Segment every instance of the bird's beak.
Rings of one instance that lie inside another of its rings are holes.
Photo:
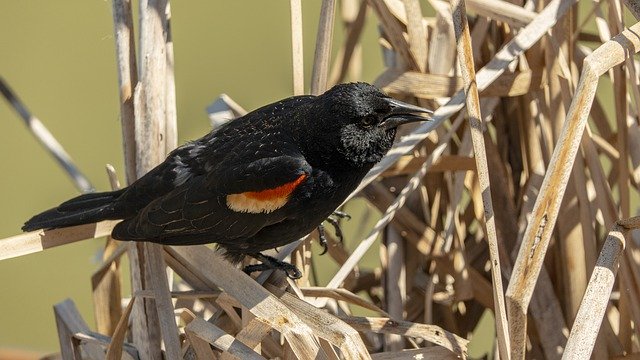
[[[426,121],[431,120],[430,115],[433,114],[433,111],[414,105],[410,104],[391,98],[387,98],[386,100],[391,107],[391,110],[381,123],[381,125],[387,130],[395,128],[403,124],[420,121]],[[417,114],[426,114],[427,117],[422,116]]]

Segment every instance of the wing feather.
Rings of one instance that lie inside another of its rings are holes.
[[[113,235],[117,239],[153,241],[168,244],[175,244],[192,243],[196,237],[200,243],[209,242],[223,243],[252,236],[266,226],[282,221],[290,215],[286,210],[286,203],[289,197],[305,180],[311,172],[311,168],[301,155],[297,157],[287,156],[279,156],[266,159],[260,159],[243,166],[238,166],[232,171],[228,171],[214,182],[211,175],[194,177],[172,191],[152,201],[134,217],[119,223],[114,230]],[[253,196],[255,201],[273,201],[274,198],[285,199],[283,204],[271,211],[242,211],[229,205],[229,197],[239,194],[246,196]],[[212,186],[212,181],[218,185]]]

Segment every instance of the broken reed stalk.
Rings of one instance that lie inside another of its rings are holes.
[[[175,104],[168,105],[166,100],[176,100],[167,96],[167,58],[167,45],[169,39],[167,12],[168,0],[149,0],[140,2],[140,80],[134,101],[136,120],[136,173],[139,178],[165,159],[167,151],[167,123],[176,120],[167,118],[167,109],[175,108]],[[134,325],[146,321],[146,329],[143,325],[141,331],[134,331],[149,350],[149,359],[161,358],[160,343],[164,344],[166,356],[170,358],[179,358],[181,353],[168,285],[161,245],[151,243],[133,244],[131,254],[138,259],[130,263],[136,265],[131,274],[139,273],[140,281],[134,281],[133,291],[150,290],[154,291],[154,298],[141,301],[142,306],[134,307]],[[175,123],[171,128],[176,129]]]
[[[170,2],[167,0],[165,11],[166,20],[163,29],[165,33],[165,47],[166,57],[165,72],[166,76],[165,85],[165,142],[165,154],[168,154],[178,146],[177,119],[175,80],[173,38],[171,30],[171,9]]]
[[[0,77],[0,92],[6,100],[20,116],[31,133],[40,143],[54,158],[71,179],[74,184],[79,191],[85,193],[94,191],[94,188],[88,179],[77,167],[69,155],[62,146],[49,131],[40,120],[29,111],[26,106],[17,96],[2,77]]]
[[[303,46],[302,17],[302,5],[301,0],[290,0],[291,23],[292,43],[292,56],[293,88],[293,95],[304,95],[304,79]]]
[[[108,336],[112,336],[122,315],[121,300],[122,296],[121,289],[120,256],[124,254],[127,249],[127,245],[117,242],[108,235],[106,241],[104,251],[102,255],[102,266],[97,269],[91,277],[91,282],[92,286],[94,310],[97,331]],[[111,186],[111,190],[117,190],[121,188],[114,168],[108,163],[106,167]]]
[[[118,75],[120,107],[120,117],[122,130],[123,148],[126,180],[128,184],[132,182],[136,179],[135,119],[133,98],[134,88],[138,82],[135,48],[133,20],[131,4],[131,0],[112,0],[114,27],[117,71]]]
[[[312,72],[311,85],[311,95],[317,95],[323,93],[327,88],[327,84],[333,34],[335,14],[336,0],[323,0],[320,12],[320,19],[318,27],[315,52]]]
[[[501,359],[510,360],[509,349],[509,337],[505,306],[503,294],[502,277],[495,218],[492,201],[488,166],[483,133],[485,125],[482,121],[482,117],[480,109],[480,103],[476,81],[472,49],[465,5],[465,0],[453,0],[451,4],[455,32],[457,43],[457,50],[466,98],[466,106],[469,119],[469,124],[476,163],[477,173],[484,209],[484,220],[489,251],[493,290],[495,320],[497,335],[497,345]]]
[[[252,279],[235,268],[218,254],[203,246],[192,247],[173,247],[167,250],[177,259],[184,264],[199,264],[203,266],[192,269],[200,271],[196,275],[212,288],[219,286],[229,292],[245,295],[237,298],[242,304],[285,336],[296,355],[303,359],[315,357],[319,350],[319,345],[313,338],[312,330],[280,303],[274,300],[267,291]],[[226,271],[214,270],[208,265],[215,259],[216,267]]]
[[[623,256],[627,235],[630,230],[640,228],[640,216],[617,221],[607,236],[588,285],[566,345],[563,360],[575,360],[589,358],[594,348],[597,335],[607,308],[619,265],[620,256]]]
[[[26,255],[42,251],[51,248],[87,239],[97,238],[106,236],[110,234],[113,228],[118,221],[103,221],[98,223],[75,226],[59,229],[32,231],[6,238],[0,241],[0,260],[8,259]]]

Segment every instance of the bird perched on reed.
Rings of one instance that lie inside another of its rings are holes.
[[[172,151],[163,162],[127,187],[117,191],[83,194],[29,219],[22,228],[26,231],[64,227],[112,219],[122,219],[112,231],[112,237],[119,240],[148,241],[166,245],[188,245],[214,243],[225,249],[228,258],[236,263],[248,254],[262,262],[244,269],[249,272],[270,269],[282,269],[292,278],[300,277],[300,272],[292,265],[262,254],[266,250],[293,242],[317,228],[346,198],[357,186],[372,167],[379,162],[392,146],[398,126],[406,123],[426,120],[431,111],[393,99],[371,85],[364,83],[338,84],[320,96],[295,96],[264,106]]]

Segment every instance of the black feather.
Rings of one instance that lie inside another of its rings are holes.
[[[31,231],[39,229],[47,229],[78,225],[95,222],[108,219],[117,219],[122,218],[122,212],[118,208],[116,200],[122,194],[123,190],[117,190],[119,191],[84,194],[67,201],[56,207],[34,216],[26,222],[22,228],[23,231]]]

